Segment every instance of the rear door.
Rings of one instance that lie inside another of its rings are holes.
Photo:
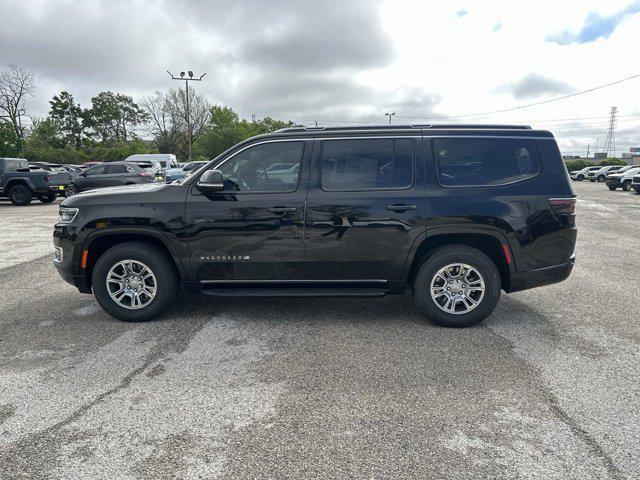
[[[224,191],[206,194],[193,186],[187,199],[186,212],[187,231],[191,268],[196,279],[208,283],[232,280],[247,281],[298,280],[302,278],[304,265],[303,228],[306,190],[306,176],[313,142],[304,139],[296,140],[271,140],[253,144],[237,150],[217,164],[224,177]],[[290,163],[300,165],[299,173],[295,175],[271,175],[268,168],[275,163]]]
[[[106,166],[104,165],[97,165],[86,170],[83,175],[80,176],[76,179],[76,183],[81,190],[86,190],[101,187],[101,179],[105,172]]]
[[[319,138],[315,140],[314,156],[308,194],[305,224],[306,280],[400,280],[405,260],[414,241],[426,229],[425,208],[424,170],[421,158],[420,137],[408,135],[395,137],[339,138]]]

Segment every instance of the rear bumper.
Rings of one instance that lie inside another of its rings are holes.
[[[575,264],[575,255],[572,255],[568,262],[562,264],[520,272],[512,272],[508,291],[509,293],[557,283],[562,281],[569,277]]]

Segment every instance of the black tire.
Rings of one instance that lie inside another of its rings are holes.
[[[590,178],[589,180],[590,182],[594,182],[597,180],[594,178]]]
[[[631,189],[631,180],[626,180],[628,181],[623,182],[622,186],[622,190],[626,192],[630,191]]]
[[[583,181],[585,177],[582,175],[578,175],[577,177],[577,181]]]
[[[142,322],[151,320],[166,312],[171,307],[175,300],[179,285],[178,279],[171,260],[166,253],[155,245],[141,242],[125,242],[110,248],[98,259],[92,273],[92,283],[94,296],[105,311],[117,319],[128,322]],[[145,306],[138,309],[129,309],[122,306],[112,299],[107,289],[106,280],[110,269],[122,260],[134,260],[143,263],[152,271],[157,281],[155,297]]]
[[[610,189],[608,190],[615,191],[617,187],[609,185],[608,187]]]
[[[492,260],[479,250],[465,245],[450,245],[438,248],[424,261],[416,277],[414,284],[414,296],[419,307],[427,318],[437,325],[458,328],[472,326],[482,321],[493,312],[500,298],[501,286],[501,279],[498,271]],[[449,313],[442,310],[431,296],[431,283],[439,270],[450,264],[461,263],[470,265],[478,271],[484,280],[485,287],[484,296],[479,300],[479,304],[466,313]]]
[[[37,197],[39,201],[46,204],[51,203],[55,201],[57,197],[57,193],[55,192],[48,192],[46,193],[40,193],[36,194]]]
[[[32,200],[33,196],[32,192],[27,186],[23,185],[17,185],[10,188],[8,194],[9,199],[13,205],[20,206],[25,206],[30,204]]]
[[[601,175],[597,177],[597,181],[600,182],[604,182],[606,179],[607,178],[603,175]]]

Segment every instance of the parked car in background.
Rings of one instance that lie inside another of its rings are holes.
[[[139,184],[152,183],[156,180],[153,174],[144,170],[135,164],[122,162],[108,162],[91,167],[74,179],[73,179],[71,187],[73,193],[77,193],[82,191],[100,188]]]
[[[607,175],[606,184],[609,189],[613,191],[621,187],[623,191],[627,191],[631,190],[632,186],[632,180],[635,175],[640,171],[640,166],[627,166],[630,168],[621,169],[614,173]]]
[[[14,205],[23,206],[30,204],[34,196],[44,203],[50,203],[54,201],[59,193],[63,193],[67,190],[69,183],[69,175],[67,171],[63,173],[48,171],[41,168],[31,169],[27,160],[20,158],[0,158],[0,196],[7,197]]]
[[[591,167],[586,167],[582,169],[574,171],[571,171],[569,175],[572,180],[579,181],[583,181],[587,176],[588,172],[598,170],[603,167],[599,166],[589,166]]]
[[[170,183],[176,180],[184,178],[191,172],[193,172],[204,165],[205,165],[209,162],[203,161],[196,161],[187,163],[182,166],[178,168],[167,169],[164,173],[166,183]]]
[[[101,306],[111,315],[125,321],[148,321],[168,310],[181,291],[179,287],[221,297],[273,296],[374,297],[411,291],[425,316],[441,326],[460,327],[476,324],[492,313],[503,291],[510,292],[561,282],[572,272],[577,231],[574,212],[576,197],[552,133],[514,126],[434,126],[394,126],[309,129],[289,128],[243,141],[180,182],[92,192],[65,199],[54,232],[54,264],[63,278],[84,293],[93,293]],[[268,170],[275,163],[289,166]],[[287,174],[272,176],[273,171]]]
[[[607,173],[612,173],[621,169],[623,166],[618,165],[614,166],[604,166],[599,169],[595,170],[591,170],[587,172],[587,178],[592,182],[604,182],[606,179]]]
[[[173,154],[136,154],[128,157],[123,161],[127,162],[131,162],[135,163],[144,162],[148,162],[155,166],[158,162],[163,170],[170,168],[177,168],[178,164],[176,156]]]
[[[640,194],[640,172],[637,173],[632,179],[632,183],[631,185],[633,189],[634,189],[636,193]]]

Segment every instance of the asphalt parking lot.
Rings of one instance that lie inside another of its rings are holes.
[[[609,191],[603,184],[577,183],[579,236],[576,269],[566,283],[503,296],[494,314],[480,326],[463,330],[437,328],[421,317],[409,296],[378,299],[219,299],[191,295],[160,320],[146,324],[127,324],[112,319],[99,308],[92,296],[83,295],[59,279],[50,261],[50,237],[58,206],[37,203],[20,209],[0,200],[0,478],[421,478],[628,479],[640,477],[640,325],[638,311],[640,260],[640,195]]]

